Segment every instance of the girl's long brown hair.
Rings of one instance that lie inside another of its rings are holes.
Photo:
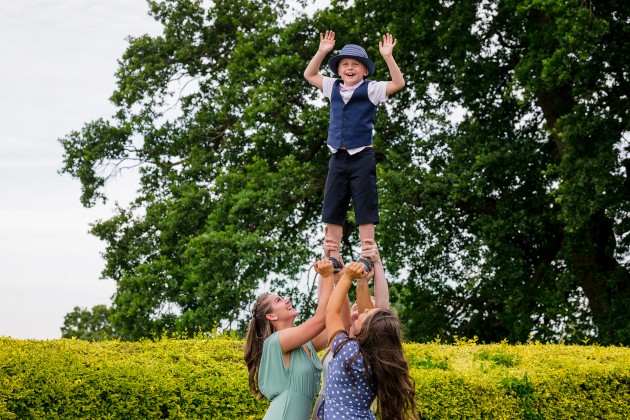
[[[252,308],[252,317],[249,323],[244,352],[244,358],[249,372],[248,379],[251,392],[259,399],[265,399],[258,386],[258,373],[261,359],[264,340],[270,336],[275,332],[275,328],[265,316],[271,312],[271,300],[267,298],[271,295],[268,293],[262,293],[256,300]]]
[[[409,367],[402,349],[400,321],[392,312],[386,309],[378,309],[366,318],[361,328],[356,335],[356,340],[360,347],[362,355],[366,359],[372,374],[370,379],[375,387],[377,403],[377,413],[382,419],[395,420],[418,419],[417,405],[415,399],[415,383],[409,373]]]

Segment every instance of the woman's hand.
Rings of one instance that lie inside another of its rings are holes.
[[[373,239],[365,239],[363,242],[361,257],[371,260],[373,264],[382,264],[382,263],[378,247]]]
[[[330,237],[326,237],[324,241],[324,256],[329,257],[333,252],[339,255],[340,251],[340,247],[338,243],[336,242],[334,238]]]
[[[326,257],[317,261],[314,266],[315,271],[323,278],[325,278],[333,276],[334,272],[332,261]]]

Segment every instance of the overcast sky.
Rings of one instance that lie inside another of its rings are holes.
[[[89,224],[97,219],[111,217],[111,205],[85,209],[79,203],[80,183],[69,176],[56,173],[62,167],[62,149],[57,140],[72,131],[81,129],[85,122],[112,115],[115,110],[108,100],[115,87],[114,72],[127,44],[126,37],[159,33],[160,27],[148,14],[145,0],[2,0],[0,6],[0,335],[23,339],[60,339],[64,316],[76,306],[91,308],[98,304],[109,304],[114,290],[113,280],[99,280],[104,264],[100,254],[105,245],[88,233]],[[107,189],[107,194],[124,204],[129,200],[136,188],[134,179],[122,177]]]
[[[125,175],[105,189],[111,203],[87,209],[80,205],[80,183],[67,175],[59,175],[63,152],[58,140],[93,119],[110,117],[115,111],[108,99],[114,91],[117,62],[127,48],[127,36],[157,35],[162,27],[149,16],[146,0],[0,0],[0,335],[21,339],[60,339],[64,316],[76,306],[88,308],[101,304],[109,305],[115,289],[114,281],[99,279],[104,263],[100,255],[105,245],[88,233],[90,222],[111,217],[114,200],[127,204],[136,190],[136,179]],[[310,13],[328,2],[315,0],[305,10]]]

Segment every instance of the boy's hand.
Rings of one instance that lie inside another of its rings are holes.
[[[332,31],[327,30],[325,34],[320,33],[320,43],[318,51],[323,52],[327,54],[329,52],[333,50],[335,43],[335,33]]]
[[[388,33],[384,35],[383,36],[383,41],[379,43],[379,50],[382,56],[384,57],[388,56],[392,56],[393,52],[393,49],[397,43],[397,40],[392,38],[394,37],[390,34]]]

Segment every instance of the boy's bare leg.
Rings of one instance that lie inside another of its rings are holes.
[[[359,234],[362,247],[366,244],[366,240],[374,241],[375,233],[375,228],[374,224],[363,224],[359,226]],[[366,267],[367,272],[371,271],[372,267],[372,261],[368,259],[360,258],[359,261],[364,263]]]
[[[336,250],[331,250],[329,256],[335,258],[339,261],[341,261],[340,251],[341,247],[341,242],[343,234],[343,226],[334,224],[326,224],[326,231],[325,236],[333,239],[338,246]]]
[[[365,240],[368,239],[374,240],[375,236],[375,225],[373,224],[361,224],[363,225],[359,225],[359,232],[360,240],[363,247],[363,245]]]

